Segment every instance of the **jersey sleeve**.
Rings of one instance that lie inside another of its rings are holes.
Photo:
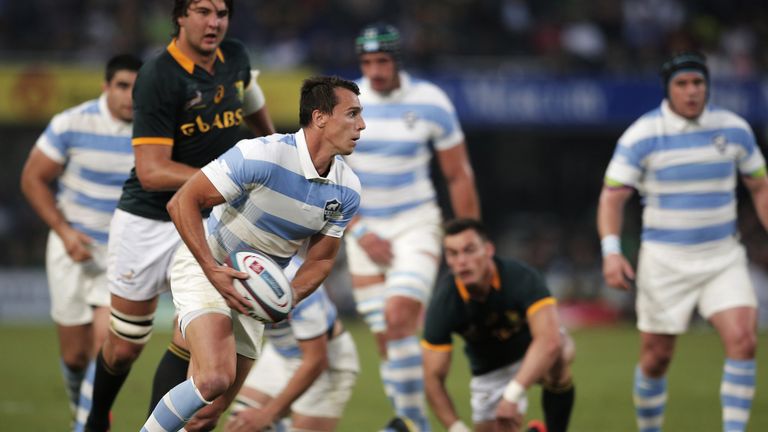
[[[256,151],[262,143],[257,139],[241,141],[218,158],[201,169],[203,173],[224,198],[227,202],[231,203],[246,193],[248,187],[262,183],[270,165],[262,160],[253,157],[253,151],[248,151],[249,157],[244,156],[246,149],[251,150],[256,146]]]
[[[556,304],[556,301],[547,287],[543,277],[536,271],[527,267],[523,267],[523,272],[520,278],[520,283],[516,285],[515,293],[520,295],[521,308],[525,310],[526,316],[531,316],[543,306]]]
[[[51,121],[36,142],[35,146],[40,150],[48,157],[52,160],[62,165],[66,163],[68,156],[69,144],[65,134],[68,128],[68,117],[63,114],[57,114]]]
[[[604,181],[606,186],[628,186],[637,187],[644,172],[643,163],[645,157],[650,149],[646,146],[638,144],[633,138],[634,130],[637,126],[633,125],[625,132],[619,140],[606,171]]]
[[[434,107],[427,116],[433,122],[432,133],[432,137],[436,151],[447,150],[463,142],[465,137],[462,129],[454,106],[445,93],[440,88],[434,87]]]
[[[452,345],[453,319],[453,314],[446,312],[450,310],[450,290],[456,290],[450,283],[450,278],[443,277],[436,288],[427,310],[424,323],[424,329],[421,344],[424,348],[435,351],[448,351],[452,350]]]
[[[134,117],[133,122],[133,137],[132,142],[133,146],[146,144],[165,145],[173,145],[175,128],[177,100],[173,86],[156,73],[155,68],[150,66],[140,70],[134,87],[133,96]]]
[[[738,139],[740,146],[740,150],[737,162],[739,171],[743,176],[761,177],[766,175],[766,163],[763,155],[759,147],[756,142],[754,134],[748,124],[742,120],[741,126],[738,130]]]

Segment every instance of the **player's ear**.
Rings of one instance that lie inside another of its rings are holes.
[[[319,128],[324,128],[328,120],[328,115],[316,109],[312,113],[312,120],[315,125]]]

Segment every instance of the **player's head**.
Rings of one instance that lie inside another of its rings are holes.
[[[682,116],[691,119],[698,117],[704,110],[708,96],[709,74],[704,54],[693,51],[686,51],[675,54],[663,64],[660,71],[666,96],[673,111]]]
[[[334,148],[334,153],[343,155],[350,154],[360,136],[360,132],[366,127],[361,115],[362,107],[358,98],[360,92],[358,86],[353,82],[334,76],[315,76],[305,80],[301,88],[299,120],[302,127],[314,130],[321,134],[324,140],[330,142]]]
[[[107,62],[105,73],[105,80],[103,86],[103,91],[106,96],[107,107],[112,115],[114,117],[127,122],[131,122],[133,117],[132,106],[132,92],[138,71],[142,65],[142,61],[136,56],[129,54],[121,54],[113,57]]]
[[[174,30],[173,36],[177,38],[184,38],[191,48],[204,55],[208,55],[215,51],[227,33],[229,22],[229,18],[233,12],[233,0],[174,0],[172,15]]]
[[[453,274],[469,289],[482,288],[490,281],[493,275],[493,257],[496,249],[489,238],[483,223],[475,219],[459,218],[448,221],[444,225],[444,246],[446,261]]]
[[[388,93],[399,87],[399,76],[398,71],[401,64],[401,43],[399,31],[394,26],[383,23],[376,23],[363,28],[355,41],[356,52],[359,58],[362,73],[370,82],[372,88],[376,91],[382,93]]]

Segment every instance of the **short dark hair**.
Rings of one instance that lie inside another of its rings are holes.
[[[476,219],[470,218],[457,218],[446,221],[443,225],[443,230],[445,235],[456,235],[468,230],[474,230],[485,242],[490,240],[487,230],[482,222]]]
[[[348,89],[357,95],[361,94],[359,88],[354,82],[335,76],[314,76],[304,80],[301,88],[299,118],[300,126],[308,126],[311,122],[313,110],[318,110],[323,113],[331,114],[338,101],[334,90],[338,87]]]
[[[136,72],[139,70],[142,65],[142,61],[136,56],[132,54],[120,54],[114,56],[107,61],[105,72],[105,80],[108,84],[112,80],[118,71],[125,70]]]
[[[187,11],[192,3],[202,0],[174,0],[173,8],[172,13],[172,22],[174,30],[171,36],[176,37],[179,35],[180,29],[178,22],[178,18],[186,15]],[[224,0],[227,7],[229,16],[231,17],[233,13],[233,4],[234,0]]]

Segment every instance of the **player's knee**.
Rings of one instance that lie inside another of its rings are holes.
[[[87,349],[78,349],[76,350],[67,350],[63,351],[61,357],[63,362],[69,370],[74,370],[79,371],[83,370],[87,367],[90,360],[89,353]]]
[[[641,356],[641,366],[645,375],[652,377],[659,377],[665,374],[673,357],[673,349],[670,348],[664,345],[653,345],[644,350]]]
[[[421,314],[421,303],[413,299],[405,297],[390,297],[385,305],[384,314],[387,330],[387,335],[388,339],[399,339],[416,334]]]
[[[201,395],[206,400],[211,401],[224,393],[234,382],[234,373],[228,373],[227,371],[217,370],[208,370],[206,371],[200,371],[194,374],[194,383]]]
[[[742,328],[743,329],[738,329],[730,334],[725,342],[728,357],[742,359],[753,359],[756,353],[757,341],[755,332],[750,329]]]

